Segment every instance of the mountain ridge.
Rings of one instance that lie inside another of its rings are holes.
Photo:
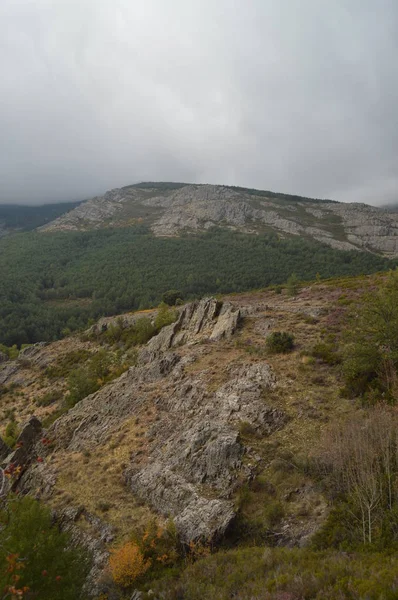
[[[398,213],[360,203],[342,203],[325,199],[314,199],[271,192],[223,185],[144,182],[111,190],[84,202],[74,209],[38,229],[42,231],[74,231],[114,227],[123,227],[138,223],[146,224],[156,237],[176,237],[184,233],[202,232],[216,226],[253,234],[269,231],[273,231],[282,237],[291,236],[309,237],[340,250],[365,250],[391,257],[398,257]]]

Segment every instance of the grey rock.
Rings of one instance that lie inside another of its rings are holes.
[[[4,442],[4,441],[0,436],[0,462],[6,458],[11,452],[11,450],[8,445]]]
[[[34,416],[29,419],[29,420],[23,427],[20,434],[17,439],[16,444],[16,449],[7,456],[3,464],[6,466],[10,464],[17,466],[26,467],[32,458],[32,451],[42,431],[42,426],[40,421]]]
[[[17,361],[9,361],[9,362],[1,364],[0,365],[0,385],[4,385],[8,383],[14,374],[16,374],[18,370],[18,366],[16,362]]]
[[[191,344],[206,340],[215,341],[232,336],[240,321],[240,310],[229,303],[223,303],[213,298],[205,298],[184,306],[181,311],[176,322],[163,328],[160,333],[149,341],[145,350],[141,353],[140,362],[144,363],[152,360],[156,356],[167,351],[171,348],[186,344]]]
[[[35,344],[27,347],[21,350],[18,357],[20,359],[30,359],[37,355],[39,352],[40,354],[41,349],[47,346],[49,342],[39,342]]]
[[[368,250],[392,256],[398,256],[398,217],[396,213],[363,204],[325,201],[299,200],[294,203],[278,202],[263,195],[255,195],[225,186],[205,185],[187,185],[179,189],[160,192],[156,189],[131,187],[112,190],[103,195],[84,202],[67,214],[42,227],[41,231],[76,230],[123,224],[130,216],[131,210],[138,209],[141,215],[150,208],[148,222],[156,236],[178,235],[182,231],[205,231],[214,225],[256,234],[266,226],[281,234],[308,236],[339,250]]]

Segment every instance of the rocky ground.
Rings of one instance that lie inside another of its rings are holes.
[[[270,507],[281,506],[281,518],[271,527],[276,545],[305,545],[327,514],[326,502],[312,480],[294,467],[293,457],[307,456],[330,421],[357,409],[339,395],[339,369],[312,357],[313,344],[339,331],[342,315],[364,286],[375,285],[376,277],[309,285],[294,298],[268,290],[221,299],[209,298],[181,307],[178,319],[140,348],[136,364],[52,422],[66,389],[65,376],[49,377],[48,366],[56,366],[68,353],[85,351],[94,354],[101,347],[98,340],[76,335],[50,344],[38,344],[23,351],[18,359],[0,364],[0,423],[4,430],[12,412],[21,429],[15,451],[0,445],[0,456],[4,466],[21,465],[21,474],[15,486],[40,498],[51,505],[66,528],[72,528],[76,537],[95,550],[94,590],[100,590],[101,575],[111,545],[125,539],[143,523],[154,517],[161,522],[172,517],[182,542],[204,540],[218,542],[235,529],[238,517],[246,532],[259,530],[270,522]],[[267,336],[274,331],[289,331],[296,337],[293,353],[269,355],[265,347]],[[37,399],[55,389],[60,391],[59,398],[48,406],[38,406]],[[112,320],[108,319],[95,327],[104,330]],[[133,322],[137,315],[126,315],[125,323]]]

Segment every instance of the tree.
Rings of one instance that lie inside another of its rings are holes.
[[[296,274],[292,273],[288,279],[286,285],[287,292],[289,296],[295,296],[298,294],[299,288],[299,280]]]
[[[23,592],[17,597],[38,598],[45,600],[76,600],[81,597],[82,588],[90,566],[90,556],[81,548],[74,547],[68,534],[60,532],[57,526],[53,524],[50,510],[29,496],[20,499],[12,496],[3,501],[0,511],[0,590],[16,587]]]
[[[118,549],[113,550],[110,557],[110,568],[113,579],[116,584],[124,588],[130,587],[137,579],[145,574],[151,565],[151,560],[146,560],[137,543],[133,542],[128,542]]]
[[[344,371],[347,392],[353,395],[363,395],[372,388],[377,391],[379,397],[385,396],[387,400],[394,401],[398,399],[398,378],[397,374],[398,362],[398,272],[392,272],[385,283],[379,289],[364,297],[361,305],[352,312],[346,332]]]
[[[332,476],[334,492],[345,495],[352,516],[360,526],[361,535],[363,543],[370,544],[374,542],[375,532],[380,532],[382,522],[388,523],[388,512],[393,513],[398,507],[398,416],[396,412],[386,407],[375,407],[364,418],[356,417],[330,428],[323,440],[323,450],[320,457],[321,462]]]
[[[176,305],[177,300],[182,299],[183,295],[181,291],[177,290],[168,290],[162,294],[162,301],[166,304],[170,306],[172,306]]]

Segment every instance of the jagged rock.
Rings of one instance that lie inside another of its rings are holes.
[[[242,460],[247,451],[239,433],[241,421],[249,422],[265,436],[282,427],[287,421],[285,413],[266,404],[266,391],[275,388],[276,379],[269,365],[265,361],[233,364],[227,370],[229,379],[217,389],[208,388],[207,371],[194,372],[187,367],[206,351],[206,347],[196,346],[196,342],[214,342],[232,335],[239,323],[240,309],[231,303],[222,303],[214,298],[206,298],[183,307],[176,322],[165,328],[149,342],[140,355],[138,366],[132,367],[117,379],[83,400],[54,423],[47,434],[58,447],[72,453],[103,444],[119,431],[123,423],[149,413],[153,415],[148,423],[144,444],[131,448],[130,461],[124,472],[125,482],[131,491],[158,512],[174,519],[180,537],[186,544],[192,540],[213,539],[223,535],[236,516],[232,499],[236,488],[244,481],[252,478],[258,458],[251,453],[249,462]],[[20,485],[46,497],[51,494],[56,474],[50,467],[44,472],[43,465],[34,464],[22,477]]]
[[[30,359],[39,353],[41,349],[48,345],[48,342],[39,342],[35,344],[27,347],[21,350],[18,357],[20,359]]]
[[[17,439],[16,444],[16,449],[7,456],[4,463],[6,466],[12,464],[16,466],[26,467],[31,458],[31,452],[42,431],[42,426],[40,421],[33,415],[28,422],[23,427],[20,434]]]
[[[205,340],[217,341],[223,338],[230,338],[237,328],[240,318],[240,310],[229,303],[223,303],[214,298],[209,297],[189,304],[183,307],[176,322],[163,328],[158,335],[150,340],[140,357],[140,362],[144,363],[152,360],[156,356],[167,351],[171,348],[185,344],[190,344]]]
[[[71,507],[53,515],[55,520],[63,531],[68,531],[71,536],[71,540],[73,544],[85,547],[90,553],[93,559],[92,566],[83,590],[89,597],[97,597],[103,593],[110,599],[114,590],[101,580],[101,576],[108,563],[109,557],[109,552],[106,548],[107,545],[113,542],[115,535],[112,527],[106,524],[99,518],[85,510],[84,507]],[[75,524],[80,520],[86,521],[86,525],[83,529]]]
[[[178,532],[182,541],[188,544],[191,540],[210,540],[223,535],[235,516],[232,501],[220,499],[208,499],[198,494],[194,485],[188,483],[179,475],[166,469],[159,463],[154,463],[152,466],[131,476],[127,475],[131,489],[138,495],[145,498],[148,503],[158,509],[162,514],[173,517]]]
[[[227,338],[231,337],[236,330],[239,322],[240,316],[240,311],[230,303],[224,303],[218,317],[217,322],[210,337],[210,341],[217,341],[223,338]]]
[[[9,359],[7,355],[8,354],[4,354],[6,353],[0,351],[0,364],[7,362]]]
[[[5,443],[1,437],[0,438],[0,462],[6,458],[11,452],[11,448]]]
[[[18,366],[15,361],[10,361],[6,363],[1,365],[0,366],[0,385],[5,385],[9,380],[18,370]]]

